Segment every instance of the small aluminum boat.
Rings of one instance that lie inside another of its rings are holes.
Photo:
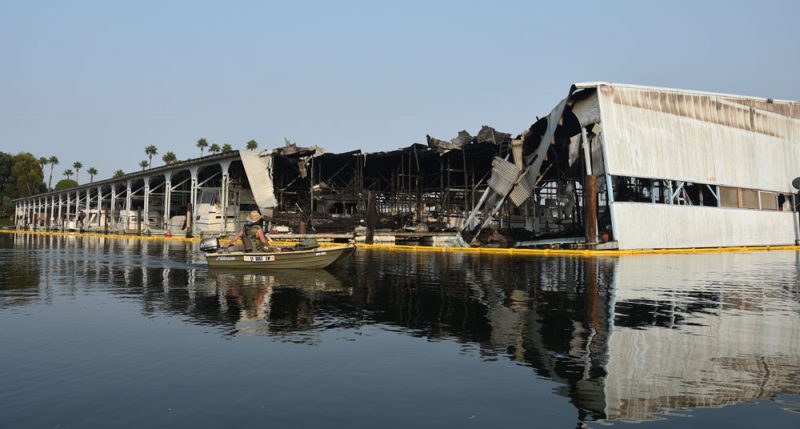
[[[204,251],[209,268],[282,269],[318,269],[327,267],[339,260],[349,256],[356,247],[351,244],[332,247],[319,247],[307,250],[286,250],[279,252],[249,252],[235,251],[229,252],[219,251],[219,246],[201,246],[201,250]]]

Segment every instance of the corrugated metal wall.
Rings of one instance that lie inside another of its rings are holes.
[[[800,175],[800,119],[749,106],[751,99],[719,95],[601,84],[598,88],[608,169],[611,175],[669,179],[792,193],[791,180]],[[776,102],[789,109],[772,109],[792,112],[799,103]]]
[[[676,248],[748,246],[794,244],[795,239],[793,213],[771,211],[641,203],[624,203],[618,202],[613,204],[612,208],[616,221],[617,230],[614,234],[620,249]]]

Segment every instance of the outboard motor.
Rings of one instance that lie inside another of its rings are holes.
[[[202,252],[209,253],[217,252],[221,247],[218,237],[210,237],[202,240],[199,245],[199,248]]]

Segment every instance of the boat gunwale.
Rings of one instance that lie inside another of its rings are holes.
[[[301,255],[314,253],[323,251],[325,252],[334,251],[338,251],[357,248],[353,243],[340,246],[322,246],[307,250],[296,250],[272,252],[248,252],[242,251],[220,252],[209,252],[204,255],[208,258],[210,256],[215,258],[221,256],[255,256],[278,255],[282,255],[286,256],[291,255]]]

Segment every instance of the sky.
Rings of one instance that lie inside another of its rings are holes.
[[[800,1],[582,1],[560,2],[506,1],[181,1],[74,1],[0,0],[0,151],[59,157],[53,181],[76,161],[99,170],[98,179],[110,177],[115,170],[136,171],[148,144],[159,148],[154,165],[162,165],[161,155],[172,150],[180,160],[198,156],[197,139],[241,148],[252,138],[263,148],[279,147],[285,136],[303,146],[318,145],[331,152],[389,150],[424,141],[427,134],[448,140],[464,129],[475,135],[483,124],[516,135],[559,102],[575,82],[604,81],[800,100]]]

